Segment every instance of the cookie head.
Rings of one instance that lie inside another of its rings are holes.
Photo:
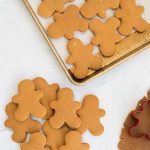
[[[79,133],[76,131],[72,131],[68,133],[67,134],[65,140],[65,145],[61,146],[60,146],[59,150],[89,150],[90,148],[90,146],[88,144],[82,143],[82,139],[80,133]]]
[[[46,136],[47,140],[46,145],[48,146],[53,150],[57,150],[60,146],[65,144],[65,138],[66,134],[70,131],[70,128],[66,126],[61,127],[63,128],[57,129],[52,128],[50,124],[48,123],[50,122],[45,122],[43,126],[43,131]]]

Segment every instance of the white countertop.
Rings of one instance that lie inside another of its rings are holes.
[[[142,98],[150,87],[150,48],[135,57],[124,63],[100,77],[86,85],[81,87],[78,87],[70,83],[62,69],[39,31],[23,3],[22,0],[0,0],[0,149],[7,150],[19,150],[19,145],[13,142],[11,139],[12,131],[5,128],[3,124],[7,117],[4,110],[6,105],[11,99],[11,98],[17,91],[17,85],[20,80],[25,79],[31,79],[38,76],[41,76],[45,78],[51,83],[57,82],[62,87],[69,87],[73,89],[77,100],[81,101],[85,94],[96,94],[100,99],[100,106],[106,110],[107,115],[101,120],[105,127],[105,131],[103,135],[98,137],[94,137],[88,132],[84,134],[83,141],[89,143],[91,146],[91,150],[117,150],[117,146],[121,130],[123,126],[123,123],[127,115],[136,105],[139,99]],[[137,0],[139,4],[144,4],[146,10],[144,14],[145,18],[150,22],[150,0]]]

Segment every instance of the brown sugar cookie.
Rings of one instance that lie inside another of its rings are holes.
[[[18,104],[18,107],[15,113],[14,114],[15,118],[19,121],[24,121],[28,118],[30,114],[34,116],[39,118],[43,118],[46,114],[46,108],[40,103],[40,99],[43,98],[43,92],[40,90],[36,90],[35,92],[35,86],[33,81],[29,80],[23,80],[23,81],[19,83],[18,90],[18,94],[13,97],[12,100],[14,103]]]
[[[71,5],[69,6],[68,6],[66,10],[63,14],[59,13],[56,13],[54,14],[54,18],[55,22],[49,25],[48,29],[47,31],[50,37],[55,38],[59,38],[63,36],[64,36],[69,39],[72,39],[74,37],[74,33],[75,31],[79,31],[83,32],[87,30],[88,28],[88,22],[84,19],[79,17],[79,8],[75,5]]]
[[[77,128],[81,125],[81,121],[79,117],[77,116],[76,112],[79,108],[80,110],[81,104],[78,102],[73,100],[74,97],[73,92],[71,89],[67,88],[62,88],[64,89],[60,89],[58,93],[58,100],[54,101],[53,100],[50,104],[50,107],[55,110],[54,116],[50,118],[49,123],[50,121],[50,125],[54,128],[57,129],[61,128],[64,124],[65,123],[71,128]]]
[[[22,143],[21,146],[21,150],[47,150],[46,146],[45,148],[46,144],[46,137],[41,133],[37,132],[37,133],[32,134],[30,138],[29,143]]]
[[[120,6],[121,8],[116,11],[115,15],[116,17],[121,19],[121,24],[118,30],[121,34],[126,36],[130,34],[131,34],[132,30],[134,29],[140,32],[141,32],[145,31],[148,27],[148,23],[141,17],[143,16],[141,16],[144,11],[144,7],[142,6],[136,6],[136,1],[134,0],[120,0]]]
[[[89,130],[93,135],[97,136],[103,133],[104,129],[104,128],[100,122],[100,118],[104,116],[105,115],[105,111],[102,109],[98,109],[99,105],[99,101],[97,97],[93,95],[89,95],[85,97],[84,98],[83,103],[81,109],[77,111],[77,113],[81,119],[81,125],[77,130],[82,134],[87,130]]]
[[[91,44],[84,46],[82,42],[78,39],[72,39],[68,44],[68,50],[70,54],[70,55],[67,60],[67,63],[70,64],[74,64],[73,73],[76,78],[81,79],[85,78],[88,75],[89,69],[97,70],[101,68],[102,66],[102,58],[100,56],[96,56],[92,53],[93,49],[93,46]],[[89,60],[87,61],[82,61],[84,60]]]
[[[39,122],[35,121],[30,118],[29,117],[26,121],[22,122],[18,121],[14,118],[14,113],[17,109],[17,104],[15,104],[11,102],[12,103],[10,103],[6,106],[6,110],[5,110],[9,118],[5,121],[5,126],[9,128],[12,128],[13,132],[12,139],[16,142],[20,143],[24,142],[26,138],[26,134],[28,133],[32,133],[37,132],[41,130],[41,124]]]
[[[70,130],[69,127],[65,126],[59,129],[56,129],[52,128],[48,122],[47,122],[43,125],[42,129],[43,127],[43,131],[46,136],[47,140],[46,145],[50,147],[51,150],[58,150],[58,147],[65,144],[65,136],[69,131]]]
[[[45,106],[46,110],[47,108],[47,113],[45,117],[43,118],[45,119],[49,119],[49,117],[53,115],[53,111],[50,107],[50,101],[57,99],[57,91],[59,90],[59,86],[58,84],[54,84],[50,85],[42,78],[39,77],[33,80],[33,81],[35,85],[35,89],[38,90],[42,90],[44,92],[44,96],[43,97],[40,101],[43,106]]]
[[[67,133],[65,140],[65,145],[61,146],[60,146],[59,150],[89,150],[90,148],[89,144],[82,143],[82,138],[79,132],[75,131],[70,131],[72,132]]]
[[[100,46],[102,55],[106,56],[110,56],[114,55],[114,54],[116,50],[116,42],[117,44],[120,40],[121,42],[121,37],[120,35],[116,33],[118,26],[119,28],[120,22],[117,18],[113,17],[112,17],[108,19],[106,23],[101,22],[99,19],[93,19],[89,24],[89,28],[95,33],[95,37],[92,40],[92,44],[97,45],[99,45]]]
[[[97,15],[103,18],[104,18],[108,15],[106,15],[106,10],[110,8],[111,9],[115,9],[119,7],[119,1],[121,0],[86,0],[86,3],[83,4],[80,11],[82,15],[86,18],[91,18]]]
[[[63,11],[64,13],[64,5],[65,3],[75,1],[73,0],[42,0],[42,2],[39,7],[38,10],[38,14],[43,17],[47,18],[51,16],[52,16],[53,13],[57,11],[62,13]]]

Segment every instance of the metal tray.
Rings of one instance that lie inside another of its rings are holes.
[[[29,11],[34,20],[39,28],[45,39],[49,45],[54,54],[62,67],[67,76],[72,83],[76,85],[83,85],[92,80],[102,75],[120,64],[125,61],[141,52],[146,48],[150,47],[150,25],[148,29],[148,30],[142,33],[135,32],[121,41],[121,42],[117,44],[117,50],[115,55],[111,57],[103,57],[103,66],[101,70],[95,71],[90,70],[88,76],[85,78],[81,80],[77,79],[72,75],[71,70],[67,68],[67,67],[63,61],[57,50],[53,44],[51,40],[43,26],[39,20],[36,14],[30,4],[28,0],[23,0]],[[100,53],[99,53],[96,55],[100,55]]]

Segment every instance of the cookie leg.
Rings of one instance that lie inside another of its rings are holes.
[[[81,64],[77,64],[79,65],[75,65],[73,72],[74,76],[79,79],[83,79],[83,78],[87,77],[89,71],[87,67]]]
[[[148,21],[146,21],[141,18],[136,22],[138,22],[135,26],[134,28],[138,31],[140,32],[144,32],[146,29],[147,31],[147,29],[149,26],[147,22]]]
[[[26,137],[26,133],[25,132],[21,130],[21,131],[16,129],[15,131],[14,129],[14,132],[12,136],[12,139],[16,142],[21,143],[25,141]]]
[[[19,108],[18,106],[18,108],[14,114],[15,119],[19,121],[24,121],[29,117],[29,113],[25,108],[20,106]]]
[[[133,27],[132,23],[130,24],[127,22],[122,22],[122,26],[121,24],[120,27],[118,29],[119,33],[125,36],[126,36],[130,35],[133,29]]]
[[[77,130],[78,132],[82,134],[85,133],[88,128],[88,126],[87,128],[88,123],[81,121],[81,125]]]
[[[81,122],[80,118],[76,117],[69,117],[69,118],[66,122],[69,127],[73,129],[74,129],[78,128],[81,124]]]
[[[97,123],[92,124],[89,128],[89,130],[93,135],[98,136],[102,134],[104,130],[104,128],[99,122]]]
[[[47,113],[46,108],[42,105],[37,106],[39,107],[32,108],[32,112],[31,112],[33,116],[40,118],[43,118],[46,114]],[[37,112],[37,110],[38,110],[38,111]]]
[[[51,117],[49,121],[50,124],[53,128],[58,129],[63,126],[65,122],[64,121],[61,117],[60,119],[60,116],[56,114],[54,115],[56,116]]]
[[[114,55],[114,54],[116,50],[115,43],[111,43],[110,40],[108,45],[108,43],[104,44],[101,44],[100,48],[100,52],[103,53],[101,54],[107,57]]]

